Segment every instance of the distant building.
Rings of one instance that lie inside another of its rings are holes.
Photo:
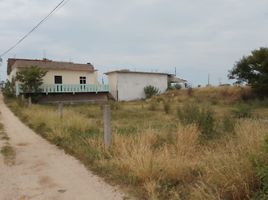
[[[15,77],[17,72],[23,69],[28,68],[32,66],[37,66],[46,70],[47,70],[47,74],[43,77],[43,84],[40,89],[43,96],[42,100],[47,101],[90,101],[96,99],[107,99],[107,95],[109,91],[109,86],[99,84],[97,78],[97,70],[90,63],[86,64],[78,64],[70,62],[64,62],[54,61],[46,59],[41,60],[23,59],[8,59],[7,73],[10,81]],[[16,86],[16,95],[24,94],[20,88],[20,85],[17,81]]]
[[[167,90],[169,82],[174,83],[183,83],[187,81],[178,78],[173,75],[165,73],[147,72],[141,72],[126,70],[119,70],[117,71],[112,71],[105,73],[108,77],[109,82],[110,92],[114,99],[118,101],[127,101],[141,99],[145,98],[144,87],[151,85],[159,89],[161,93],[165,92]]]

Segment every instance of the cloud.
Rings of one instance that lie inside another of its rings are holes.
[[[49,58],[57,60],[72,60],[78,62],[93,62],[101,72],[118,68],[127,68],[143,70],[153,70],[173,72],[175,66],[180,74],[195,84],[205,84],[207,80],[207,74],[210,73],[214,84],[218,83],[219,78],[227,82],[226,73],[240,57],[261,46],[267,46],[268,18],[267,12],[268,4],[266,0],[255,1],[249,0],[139,0],[132,1],[118,0],[93,0],[89,1],[83,0],[70,1],[35,32],[7,56],[12,57],[15,53],[17,57],[41,58],[44,50]],[[0,0],[1,15],[0,20],[0,50],[3,51],[16,41],[46,15],[55,5],[55,1],[50,0],[44,1],[16,0]]]

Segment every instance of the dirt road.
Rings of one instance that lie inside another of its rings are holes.
[[[3,162],[3,156],[0,155],[0,200],[26,200],[30,199],[39,200],[111,200],[123,199],[123,194],[115,189],[115,188],[105,183],[98,177],[89,172],[81,163],[74,158],[66,154],[62,151],[39,136],[30,129],[20,122],[18,118],[14,116],[4,103],[1,95],[0,100],[0,108],[1,116],[0,121],[4,124],[4,128],[6,133],[10,139],[8,142],[16,151],[15,161],[13,165],[8,165]]]

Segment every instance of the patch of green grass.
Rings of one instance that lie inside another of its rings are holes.
[[[234,117],[237,118],[248,118],[252,117],[252,106],[249,105],[244,103],[241,103],[239,104],[234,108],[231,110]]]
[[[0,139],[3,140],[9,140],[10,139],[6,134],[4,130],[4,127],[2,123],[0,123]]]
[[[15,156],[16,154],[14,149],[8,144],[6,144],[6,145],[2,147],[0,153],[1,151],[1,153],[4,157],[4,162],[8,165],[13,165],[15,162]]]
[[[199,128],[202,134],[200,135],[205,139],[210,139],[214,138],[217,133],[215,128],[216,122],[214,111],[209,107],[201,107],[196,104],[186,104],[181,107],[178,108],[177,113],[178,116],[180,120],[183,124],[196,124]]]

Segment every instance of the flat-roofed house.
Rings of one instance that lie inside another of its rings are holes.
[[[178,78],[171,74],[164,73],[150,72],[142,72],[126,70],[118,70],[116,71],[112,71],[105,73],[108,77],[110,92],[114,99],[118,101],[127,101],[141,99],[145,98],[144,88],[150,85],[155,87],[159,89],[160,93],[164,93],[168,87],[168,83],[182,83],[186,82],[185,80]]]
[[[109,92],[109,85],[99,84],[98,81],[98,76],[97,71],[91,63],[83,64],[79,64],[70,62],[66,62],[54,61],[46,59],[41,60],[21,59],[8,59],[7,73],[9,80],[15,77],[17,72],[23,69],[33,66],[37,66],[46,70],[47,70],[47,74],[43,77],[43,85],[40,87],[42,96],[41,101],[45,101],[49,102],[54,101],[82,101],[103,100],[107,99],[107,95]],[[20,89],[20,85],[17,81],[16,86],[16,96],[22,94],[22,90]]]

